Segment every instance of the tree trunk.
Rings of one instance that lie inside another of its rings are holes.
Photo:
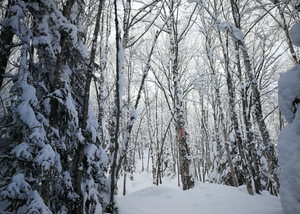
[[[236,137],[236,143],[238,147],[239,153],[241,158],[241,162],[243,170],[244,178],[245,179],[248,192],[251,195],[253,195],[253,192],[251,183],[251,179],[248,162],[244,152],[243,143],[242,133],[239,127],[238,120],[237,110],[235,108],[235,103],[234,88],[230,70],[229,69],[229,65],[228,44],[228,34],[227,32],[226,39],[226,49],[222,46],[223,50],[223,54],[226,62],[225,68],[227,76],[226,80],[227,82],[227,86],[229,97],[229,108],[230,120],[232,121],[233,125],[233,129],[235,132]],[[219,31],[219,37],[221,42],[223,41],[222,40]],[[231,142],[234,144],[235,142]]]
[[[288,25],[287,27],[286,21],[283,10],[281,7],[282,6],[278,3],[276,3],[276,6],[279,12],[282,22],[282,27],[284,31],[290,52],[292,57],[295,64],[299,62],[298,61],[297,56],[295,51],[290,37],[289,32]]]
[[[119,147],[119,129],[120,125],[121,107],[121,101],[120,86],[119,82],[120,78],[120,75],[122,75],[122,66],[120,62],[120,57],[124,57],[119,54],[122,48],[121,35],[120,28],[118,20],[117,4],[117,0],[114,0],[115,23],[116,37],[115,35],[116,41],[116,85],[115,106],[114,113],[115,111],[115,116],[114,120],[116,121],[115,123],[114,132],[115,130],[114,137],[114,148],[112,156],[113,156],[113,160],[111,166],[111,177],[110,196],[110,200],[109,207],[112,211],[114,208],[114,203],[115,205],[114,198],[115,190],[117,186],[117,162]]]
[[[67,36],[66,32],[61,32],[60,45],[60,51],[61,52],[56,55],[56,63],[54,73],[53,88],[53,92],[61,88],[61,75],[60,75],[63,64],[64,55],[67,38]],[[49,122],[51,126],[59,131],[60,127],[59,120],[58,107],[59,105],[58,101],[56,97],[52,96],[51,101],[50,99],[51,109],[49,117]],[[46,176],[43,181],[42,186],[43,188],[42,193],[45,193],[41,195],[46,205],[47,204],[48,204],[49,195],[50,191],[50,172],[43,172]],[[75,2],[75,0],[68,0],[65,5],[63,9],[63,13],[64,17],[68,20],[70,19],[71,9],[73,5]],[[75,206],[78,206],[78,203],[76,203]],[[76,188],[76,181],[75,183],[75,190]],[[79,203],[79,207],[80,205],[82,203]],[[80,197],[80,194],[77,195]],[[81,208],[80,206],[79,209]]]
[[[268,167],[270,176],[269,178],[270,182],[271,193],[277,196],[279,181],[276,174],[274,174],[274,169],[278,167],[277,158],[275,152],[274,146],[270,138],[265,121],[264,120],[261,103],[258,83],[251,65],[250,59],[247,48],[243,39],[237,39],[240,48],[242,52],[246,73],[248,79],[251,86],[253,102],[255,107],[254,112],[255,118],[258,124],[259,128],[263,141],[264,145],[266,148],[265,153],[266,151],[267,163]],[[240,20],[238,19],[239,15],[239,9],[236,0],[231,0],[232,14],[234,18],[235,27],[241,30]]]
[[[249,154],[249,164],[254,182],[254,185],[255,191],[258,195],[262,189],[261,186],[261,179],[260,179],[258,162],[257,153],[255,147],[255,141],[254,143],[252,124],[250,114],[250,110],[251,106],[249,106],[248,102],[247,91],[247,87],[245,81],[243,81],[242,76],[242,71],[239,54],[239,47],[237,42],[236,41],[235,50],[236,50],[237,68],[239,75],[240,80],[242,85],[241,89],[242,105],[242,110],[243,118],[245,125],[247,141],[247,146]]]
[[[3,28],[0,35],[0,89],[2,86],[4,78],[3,76],[5,73],[8,61],[11,51],[11,47],[13,39],[13,33],[11,27],[3,27]],[[12,2],[11,0],[8,0],[7,7],[8,8],[5,13],[5,18],[9,18],[10,14],[9,12],[12,5],[11,6]]]
[[[127,168],[128,170],[127,164],[128,166],[127,154],[125,154],[124,162],[124,166],[123,171],[124,169],[123,185],[123,196],[127,195],[126,194],[126,187],[127,173]]]
[[[98,113],[98,121],[100,129],[101,137],[101,144],[104,150],[107,146],[105,142],[104,129],[105,128],[103,123],[104,117],[104,106],[105,96],[104,92],[105,78],[105,72],[107,64],[108,59],[107,58],[108,56],[109,46],[108,44],[111,31],[111,25],[109,21],[110,18],[108,14],[107,17],[106,30],[105,45],[104,42],[104,24],[105,26],[104,17],[105,17],[103,14],[102,19],[101,25],[100,44],[100,78],[99,89],[99,93],[97,93]],[[104,7],[105,2],[103,0],[103,3],[102,7]],[[97,89],[97,85],[95,88]]]
[[[96,53],[97,43],[99,30],[100,28],[100,19],[101,17],[103,0],[99,2],[98,10],[96,18],[96,23],[93,35],[92,47],[90,55],[90,61],[88,67],[86,78],[85,88],[83,100],[82,115],[82,123],[81,125],[82,131],[86,141],[90,141],[91,136],[88,136],[86,129],[87,128],[88,114],[89,110],[90,92],[90,87],[91,83],[92,75]],[[76,194],[80,197],[79,206],[77,206],[74,210],[74,214],[78,214],[82,213],[83,209],[83,197],[81,193],[82,171],[82,165],[84,154],[85,145],[81,143],[79,143],[79,144],[76,151],[75,170],[75,190]],[[85,202],[89,204],[89,201]]]
[[[154,150],[155,145],[154,144],[153,133],[154,133],[152,129],[151,123],[152,123],[151,119],[151,115],[149,107],[150,107],[150,104],[148,95],[147,90],[144,90],[145,98],[146,109],[147,121],[148,132],[150,140],[149,150],[148,155],[148,159],[147,170],[149,173],[149,161],[151,157],[152,174],[153,178],[153,184],[156,184],[156,181],[157,173],[155,161],[156,159],[155,154],[156,154]]]
[[[187,190],[194,187],[194,179],[191,174],[190,170],[191,162],[189,149],[185,127],[185,123],[184,116],[182,94],[180,84],[180,78],[178,68],[178,44],[179,46],[178,36],[175,25],[176,25],[174,18],[174,14],[170,12],[171,14],[170,22],[168,25],[170,41],[171,48],[170,49],[171,57],[171,62],[170,66],[173,76],[173,81],[175,92],[176,111],[175,122],[176,130],[177,134],[177,138],[179,153],[179,158],[181,179],[183,190]],[[172,4],[169,10],[173,9]]]
[[[253,97],[253,102],[255,105],[254,113],[260,132],[261,133],[264,145],[266,148],[265,153],[266,151],[267,161],[268,167],[270,175],[270,180],[271,190],[272,194],[277,195],[279,184],[276,173],[275,175],[274,173],[274,169],[278,166],[277,162],[277,158],[275,153],[275,149],[273,144],[270,138],[269,133],[267,129],[266,124],[264,120],[262,109],[260,98],[260,94],[258,88],[257,81],[251,69],[251,65],[249,60],[249,56],[246,50],[247,49],[242,48],[243,56],[246,69],[249,80],[251,84],[252,93]]]

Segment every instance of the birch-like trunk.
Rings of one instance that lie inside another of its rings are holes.
[[[187,190],[194,187],[194,179],[191,174],[190,169],[192,169],[191,164],[189,148],[187,140],[187,136],[186,134],[184,117],[183,106],[182,93],[179,80],[180,79],[178,69],[178,50],[177,33],[172,30],[170,35],[171,55],[171,67],[173,76],[173,80],[175,91],[176,110],[175,125],[176,123],[177,140],[179,147],[179,157],[180,169],[181,179],[183,190]],[[173,17],[170,19],[174,21]]]
[[[228,43],[228,32],[226,32],[226,40],[225,47],[222,45],[224,60],[225,58],[225,68],[227,76],[226,77],[227,86],[229,97],[229,109],[230,121],[231,119],[233,125],[232,130],[236,131],[235,132],[235,136],[236,136],[235,142],[232,142],[232,144],[236,143],[238,148],[239,153],[241,158],[241,162],[243,171],[243,175],[245,180],[248,192],[251,196],[253,193],[251,181],[250,167],[246,156],[245,155],[244,150],[242,132],[239,127],[237,110],[235,107],[235,102],[234,87],[232,78],[231,73],[229,69],[229,53],[228,48],[229,50]],[[219,39],[222,44],[223,44],[221,36],[219,30]]]
[[[259,161],[257,157],[257,151],[256,151],[254,139],[253,134],[252,124],[250,114],[251,102],[249,105],[248,102],[247,87],[245,82],[242,78],[242,71],[239,53],[239,47],[237,42],[235,42],[235,48],[236,52],[235,56],[237,61],[237,68],[239,75],[240,81],[242,85],[241,89],[242,111],[243,119],[245,124],[247,145],[248,150],[249,154],[249,164],[254,182],[254,185],[255,191],[258,195],[262,189],[261,186],[261,182],[259,170],[259,164],[258,166]]]
[[[282,21],[282,27],[284,31],[286,37],[286,41],[288,45],[289,49],[290,52],[292,57],[295,64],[299,62],[298,61],[297,56],[295,51],[289,34],[289,30],[286,19],[284,15],[284,13],[283,9],[280,4],[277,0],[273,2],[275,3]]]
[[[269,182],[268,187],[271,193],[272,194],[277,196],[278,193],[279,181],[276,174],[274,171],[278,166],[277,159],[273,142],[271,141],[269,133],[266,124],[264,120],[262,108],[258,82],[254,74],[254,71],[251,65],[249,53],[244,40],[239,38],[238,41],[239,46],[242,53],[244,63],[247,76],[251,87],[252,93],[252,98],[254,106],[254,112],[255,118],[259,128],[263,141],[265,147],[265,151],[267,159],[267,163],[269,172]],[[235,27],[241,30],[240,20],[236,17],[239,17],[239,10],[237,0],[231,0],[232,14],[234,18]]]
[[[220,162],[222,158],[221,147],[221,140],[219,136],[219,132],[222,131],[225,147],[226,155],[230,170],[231,176],[233,181],[233,185],[238,188],[238,183],[236,173],[233,164],[230,150],[229,149],[229,143],[234,147],[235,142],[229,142],[229,137],[228,136],[229,134],[227,130],[225,122],[224,113],[222,106],[220,91],[219,85],[217,83],[216,73],[217,73],[215,66],[215,61],[213,56],[212,43],[211,45],[212,40],[211,35],[206,34],[206,47],[207,57],[209,61],[210,67],[212,74],[211,78],[212,82],[215,86],[214,85],[215,96],[213,105],[214,111],[213,115],[214,117],[214,125],[216,134],[217,150],[219,157],[218,156],[219,162]],[[223,51],[223,53],[225,61],[225,69],[229,70],[228,69],[228,62],[225,48],[222,45]],[[218,31],[219,39],[220,39],[220,43],[223,44],[223,42],[221,38],[220,31]],[[220,122],[221,127],[219,127],[218,115],[220,117],[221,123]],[[224,170],[219,167],[220,169],[218,170]],[[229,98],[230,100],[230,96],[229,94]]]

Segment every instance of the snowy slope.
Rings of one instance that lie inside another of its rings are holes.
[[[123,177],[119,181],[119,195],[117,198],[117,202],[120,214],[196,214],[200,213],[205,214],[282,214],[282,210],[279,199],[278,197],[270,196],[268,192],[265,192],[261,195],[256,195],[252,196],[248,195],[246,188],[242,187],[237,188],[214,184],[205,183],[205,184],[198,182],[193,190],[183,191],[177,185],[177,181],[175,180],[164,179],[162,185],[158,186],[152,185],[151,177],[152,176],[146,173],[135,174],[134,181],[127,180],[127,195],[122,197],[123,185]]]

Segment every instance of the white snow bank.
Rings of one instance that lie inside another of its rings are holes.
[[[285,73],[281,74],[280,77],[278,84],[278,93],[279,107],[287,122],[290,123],[294,120],[295,114],[295,110],[293,104],[296,98],[300,100],[300,65],[298,64]]]
[[[291,38],[293,44],[299,47],[300,47],[300,23],[297,23],[293,25],[289,32],[289,34]]]
[[[278,149],[279,157],[278,159],[281,169],[279,177],[280,181],[280,187],[281,201],[284,213],[289,214],[293,214],[300,213],[300,164],[299,166],[300,160],[300,108],[300,104],[298,104],[297,109],[296,116],[292,123],[284,128],[280,133],[279,138]]]
[[[118,204],[120,214],[195,214],[199,213],[212,214],[242,214],[282,214],[282,210],[278,197],[270,196],[268,192],[263,192],[262,195],[258,195],[250,196],[244,186],[239,188],[230,187],[222,185],[203,183],[197,183],[194,189],[187,191],[182,191],[180,187],[177,187],[177,181],[165,179],[163,181],[163,185],[157,186],[152,185],[152,176],[146,173],[141,174],[134,174],[134,181],[127,180],[127,189],[130,194],[123,196],[120,195],[117,199],[117,206]],[[122,194],[122,185],[123,181],[122,177],[119,181],[119,194]]]

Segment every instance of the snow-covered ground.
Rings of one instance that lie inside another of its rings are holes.
[[[119,194],[116,200],[118,205],[120,214],[196,214],[200,213],[207,214],[282,214],[282,209],[280,203],[279,198],[272,196],[267,192],[263,192],[262,195],[258,195],[250,196],[247,192],[245,186],[237,188],[221,185],[197,182],[194,189],[187,191],[182,191],[180,187],[177,186],[177,179],[171,180],[169,178],[165,178],[162,185],[156,186],[152,185],[151,175],[145,172],[140,174],[138,173],[134,174],[134,180],[132,181],[127,177],[127,192],[126,196],[122,196],[123,188],[123,178],[120,179],[118,184],[119,190]]]

